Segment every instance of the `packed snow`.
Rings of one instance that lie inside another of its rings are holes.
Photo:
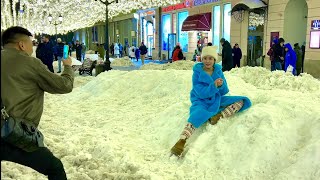
[[[140,70],[165,70],[169,69],[184,70],[192,70],[193,67],[195,63],[194,61],[188,61],[180,60],[182,61],[178,61],[171,63],[163,64],[149,63],[142,66],[141,66]]]
[[[111,62],[111,66],[134,66],[134,65],[129,57],[125,56],[127,57],[120,58],[116,58],[112,61]]]
[[[261,179],[293,180],[298,179],[315,180],[320,178],[320,82],[308,75],[297,77],[281,72],[271,72],[262,68],[243,67],[225,73],[230,91],[229,95],[241,95],[248,96],[254,105],[248,110],[233,117],[221,120],[214,126],[207,124],[199,128],[187,144],[185,158],[179,159],[170,155],[170,149],[176,142],[187,121],[190,104],[189,95],[192,85],[191,79],[192,75],[192,70],[150,70],[120,71],[114,70],[102,73],[96,77],[75,77],[75,88],[72,93],[64,95],[46,94],[44,112],[39,128],[45,135],[45,142],[57,157],[61,158],[69,180],[141,179],[164,180],[201,179],[240,179]],[[8,162],[2,162],[1,179],[29,180],[41,180],[47,178],[28,168]]]

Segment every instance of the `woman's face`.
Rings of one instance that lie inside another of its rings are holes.
[[[205,56],[202,58],[202,62],[204,63],[205,68],[209,68],[213,67],[213,66],[215,62],[215,60],[213,56]]]

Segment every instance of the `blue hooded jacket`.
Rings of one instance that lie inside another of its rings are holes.
[[[288,43],[284,45],[286,49],[287,47],[288,49],[288,50],[285,56],[285,70],[286,72],[289,65],[290,65],[294,67],[293,72],[292,71],[293,75],[296,69],[296,66],[297,56],[290,43]]]
[[[204,63],[196,63],[193,68],[193,75],[192,80],[193,86],[190,95],[191,102],[192,104],[190,108],[190,115],[188,120],[194,127],[198,128],[203,124],[210,118],[223,110],[228,106],[243,99],[244,104],[242,108],[241,108],[239,112],[248,109],[251,105],[251,101],[247,97],[241,96],[225,96],[229,91],[228,87],[227,82],[223,74],[221,65],[214,64],[214,71],[212,77],[203,70]],[[223,85],[219,87],[215,87],[214,81],[219,78],[223,78]]]

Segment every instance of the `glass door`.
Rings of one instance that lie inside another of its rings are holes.
[[[176,35],[175,33],[171,33],[169,34],[168,35],[168,60],[172,60],[172,52],[174,48],[176,45]]]
[[[148,35],[147,41],[148,39],[147,44],[148,52],[148,56],[152,57],[152,50],[154,42],[154,38],[153,35]]]

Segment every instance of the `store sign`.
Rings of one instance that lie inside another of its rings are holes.
[[[320,20],[312,20],[311,23],[311,29],[316,30],[320,29]]]
[[[142,17],[153,15],[155,15],[155,11],[154,10],[150,10],[150,11],[143,12],[139,15]]]
[[[192,6],[192,0],[186,0],[182,3],[180,3],[175,5],[169,6],[162,8],[162,12],[168,12],[177,10],[187,8]]]
[[[198,6],[211,3],[218,2],[221,0],[193,0],[193,6]]]

